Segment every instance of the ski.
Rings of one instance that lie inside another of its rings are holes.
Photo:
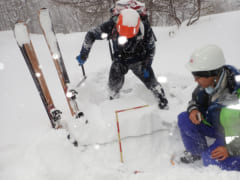
[[[27,26],[24,22],[19,22],[15,24],[14,30],[15,38],[22,54],[36,86],[44,106],[50,120],[51,124],[53,128],[60,128],[61,112],[61,111],[56,109],[52,99],[47,85],[41,69],[34,49],[32,43],[30,39],[29,32]]]
[[[44,35],[45,39],[47,43],[53,59],[58,60],[61,73],[62,73],[63,79],[66,84],[69,83],[70,83],[69,77],[64,63],[61,52],[59,46],[56,36],[51,19],[51,17],[47,8],[41,8],[39,11],[39,19],[40,25]]]
[[[56,109],[46,82],[37,57],[30,38],[29,32],[27,26],[24,22],[19,22],[15,24],[14,31],[15,38],[22,54],[25,61],[33,79],[38,91],[44,106],[50,120],[52,127],[56,129],[61,128],[63,127],[60,121],[61,121],[61,116],[62,112],[60,110]],[[70,134],[69,132],[67,137],[74,146],[78,146],[78,142],[74,137],[73,139],[72,135],[70,139]]]
[[[56,36],[52,23],[51,18],[49,12],[47,8],[41,8],[39,11],[38,15],[41,28],[48,46],[50,52],[56,68],[62,87],[67,100],[68,105],[72,116],[76,118],[81,118],[85,114],[79,110],[78,105],[76,99],[77,91],[73,90],[75,89],[70,90],[68,89],[68,85],[66,84],[70,83],[65,66],[63,60]]]

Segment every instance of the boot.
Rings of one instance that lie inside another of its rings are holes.
[[[109,98],[110,100],[117,99],[121,96],[120,95],[119,91],[117,92],[109,90]]]
[[[180,156],[180,161],[183,163],[187,164],[194,163],[196,161],[201,160],[201,156],[199,155],[193,155],[189,152],[188,151],[184,151],[184,154],[181,158]]]
[[[163,98],[161,94],[159,94],[159,101],[158,105],[160,109],[168,109],[168,101],[164,96]]]
[[[151,89],[154,95],[157,99],[158,101],[158,105],[160,109],[168,109],[168,100],[166,99],[164,91],[162,87],[160,86],[162,85],[157,85],[157,86]]]

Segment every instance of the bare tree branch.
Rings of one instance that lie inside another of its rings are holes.
[[[169,13],[170,17],[172,17],[177,24],[179,28],[180,24],[181,26],[181,22],[179,18],[177,17],[176,12],[174,5],[174,0],[169,0]]]
[[[197,0],[197,5],[195,6],[194,4],[194,9],[196,6],[196,10],[195,11],[190,18],[187,24],[187,26],[189,26],[193,24],[194,23],[199,20],[201,12],[201,0]],[[193,19],[194,18],[196,19]]]

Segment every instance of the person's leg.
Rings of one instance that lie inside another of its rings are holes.
[[[113,99],[119,96],[119,92],[122,87],[124,83],[124,77],[128,70],[128,67],[124,65],[118,61],[114,61],[111,66],[110,72],[109,74],[109,78],[108,85],[109,89],[110,99]]]
[[[151,89],[159,84],[157,81],[153,71],[151,67],[147,67],[146,69],[148,72],[148,76],[145,76],[144,78],[143,65],[142,67],[142,62],[139,62],[129,65],[129,67],[133,72],[144,84],[147,88],[151,90]]]
[[[152,91],[154,95],[157,99],[159,103],[164,101],[165,100],[166,102],[163,102],[167,104],[167,101],[165,95],[164,91],[161,85],[157,80],[154,73],[152,68],[150,66],[145,69],[148,71],[148,76],[144,75],[142,64],[143,63],[139,62],[133,65],[130,65],[130,68],[133,72],[144,84],[148,89]]]
[[[216,165],[220,167],[221,169],[226,170],[233,170],[240,171],[240,158],[239,156],[233,157],[229,157],[222,161],[217,161],[219,160],[213,159],[211,157],[211,152],[218,147],[217,143],[216,142],[209,147],[209,148],[202,152],[201,156],[202,156],[204,166],[212,165]]]
[[[189,152],[193,155],[201,155],[202,152],[208,148],[207,143],[205,136],[214,137],[214,129],[202,123],[198,125],[193,124],[189,118],[189,113],[187,112],[183,112],[178,115],[178,125],[182,139],[184,145],[187,151]]]

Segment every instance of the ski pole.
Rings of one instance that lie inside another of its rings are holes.
[[[76,85],[76,89],[77,88],[85,81],[87,77],[85,73],[85,70],[83,65],[84,64],[80,65],[82,69],[83,79]]]
[[[82,71],[84,78],[86,78],[85,70],[83,64],[81,65]]]

